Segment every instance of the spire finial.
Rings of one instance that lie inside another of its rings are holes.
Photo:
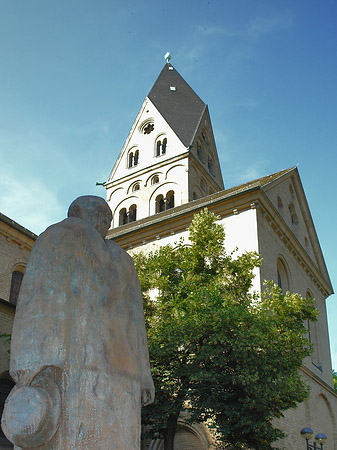
[[[171,59],[171,55],[170,52],[167,52],[164,57],[167,63],[169,63]]]

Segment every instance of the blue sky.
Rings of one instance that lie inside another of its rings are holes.
[[[142,103],[164,65],[164,54],[169,50],[172,55],[172,64],[209,106],[226,188],[296,165],[300,173],[333,285],[337,285],[336,201],[337,187],[337,2],[333,0],[316,1],[306,0],[170,0],[125,1],[109,0],[0,0],[0,211],[36,233],[40,233],[50,224],[64,218],[68,205],[77,195],[90,194],[105,196],[105,189],[94,184],[106,180]],[[327,300],[333,365],[337,367],[337,299],[335,294]]]

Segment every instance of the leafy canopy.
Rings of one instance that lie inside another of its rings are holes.
[[[317,320],[312,298],[306,299],[297,294],[282,294],[280,288],[268,281],[262,293],[252,293],[251,288],[255,270],[261,263],[261,257],[252,251],[236,256],[226,253],[224,245],[225,237],[224,227],[217,223],[215,215],[206,209],[195,216],[189,230],[189,244],[182,240],[174,246],[166,245],[151,253],[133,255],[142,286],[152,372],[156,388],[156,399],[154,404],[144,409],[143,423],[149,426],[150,434],[164,437],[165,449],[173,449],[173,440],[179,414],[183,410],[189,412],[183,415],[188,422],[205,421],[214,432],[220,449],[230,444],[236,449],[246,446],[266,450],[270,450],[272,442],[283,436],[282,432],[273,426],[273,418],[282,416],[282,411],[294,407],[308,396],[308,390],[298,372],[304,358],[311,353],[311,347],[305,337],[304,320]]]

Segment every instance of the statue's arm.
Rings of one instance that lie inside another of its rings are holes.
[[[133,284],[135,291],[134,301],[138,302],[137,303],[137,309],[138,313],[137,324],[139,325],[138,332],[138,338],[140,358],[141,369],[142,387],[142,405],[145,406],[152,403],[154,400],[155,394],[155,390],[152,378],[150,364],[148,347],[144,316],[143,302],[140,284],[138,276],[134,269]]]
[[[65,245],[71,250],[71,243],[66,234],[56,227],[51,227],[38,238],[31,252],[21,287],[17,306],[12,335],[11,350],[10,373],[13,379],[21,385],[28,385],[31,381],[44,367],[53,366],[60,367],[64,366],[66,354],[65,341],[67,327],[69,319],[67,315],[67,291],[64,287],[67,283],[67,267],[63,253]]]

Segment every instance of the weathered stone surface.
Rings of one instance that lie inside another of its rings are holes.
[[[104,239],[111,221],[111,212],[105,201],[99,197],[87,196],[75,200],[69,209],[69,218],[48,228],[38,239],[31,253],[21,289],[14,326],[11,351],[10,374],[20,387],[9,396],[3,418],[4,428],[8,438],[16,444],[15,449],[66,450],[131,450],[140,448],[140,411],[142,399],[144,404],[152,403],[154,396],[154,389],[150,371],[141,294],[138,278],[131,257],[115,243]],[[57,404],[57,393],[42,395],[35,385],[40,384],[39,389],[46,389],[46,380],[56,384],[61,398],[60,414],[57,421],[51,404]],[[26,417],[18,403],[19,388],[24,402],[31,396],[36,404],[35,412]],[[36,438],[37,442],[33,446],[30,442]],[[16,410],[19,416],[14,419]]]

